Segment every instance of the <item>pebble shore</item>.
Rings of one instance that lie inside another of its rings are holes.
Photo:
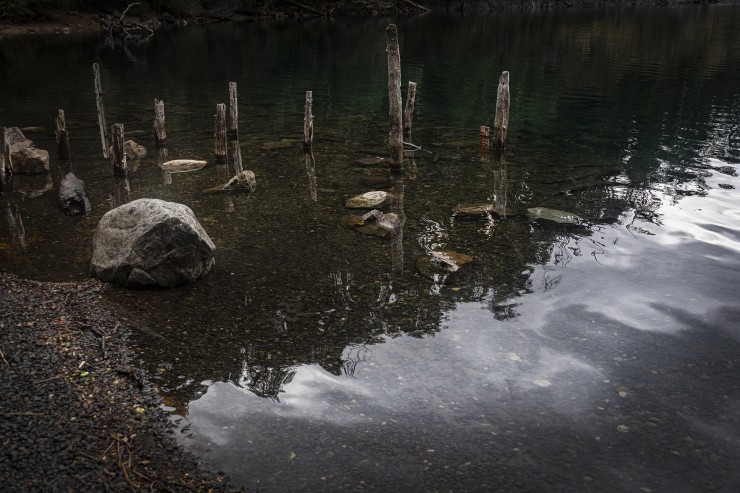
[[[128,329],[124,319],[117,316],[102,298],[106,285],[94,280],[72,283],[44,283],[24,280],[0,272],[0,472],[0,484],[3,491],[48,492],[108,491],[217,492],[243,491],[232,486],[224,476],[200,469],[195,458],[178,447],[172,435],[173,430],[156,392],[144,372],[132,365],[132,354],[127,347]]]

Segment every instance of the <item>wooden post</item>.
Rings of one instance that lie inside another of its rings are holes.
[[[404,111],[403,134],[404,138],[410,138],[411,131],[413,118],[415,98],[417,83],[409,81],[408,88],[406,105]]]
[[[154,138],[157,146],[162,146],[166,144],[167,136],[165,126],[165,117],[164,102],[155,98],[154,103],[154,108],[155,116],[153,125],[155,133]]]
[[[390,24],[387,29],[388,82],[389,98],[389,109],[390,129],[389,134],[390,164],[391,168],[401,169],[403,165],[403,143],[402,120],[401,76],[400,61],[400,54],[396,24]]]
[[[229,90],[230,112],[230,116],[229,129],[232,139],[238,139],[238,116],[237,93],[237,82],[229,82]]]
[[[9,170],[10,167],[9,165],[10,155],[9,146],[7,145],[6,128],[4,127],[0,127],[0,192],[4,189],[5,184],[6,170],[6,166]]]
[[[106,134],[107,128],[106,117],[104,105],[102,84],[100,77],[100,71],[98,63],[94,63],[93,66],[95,91],[98,115],[99,126],[101,135],[101,142],[103,150],[103,155],[107,160],[109,157],[109,135]]]
[[[111,128],[112,142],[111,162],[114,176],[122,177],[126,175],[127,167],[126,158],[124,150],[124,124],[113,124]]]
[[[306,94],[305,106],[304,119],[304,150],[309,150],[312,148],[313,132],[312,98],[312,91],[307,91]]]
[[[493,143],[496,150],[502,150],[506,147],[508,136],[510,98],[509,83],[509,71],[503,71],[500,77],[497,94],[496,111],[494,123],[493,138]]]
[[[70,150],[68,134],[66,129],[66,125],[64,113],[63,109],[58,109],[58,115],[55,120],[56,126],[56,138],[58,149],[58,158],[61,160],[66,160],[70,158]]]
[[[217,162],[226,162],[227,158],[227,143],[226,120],[226,109],[225,104],[221,103],[217,105],[217,112],[215,118],[215,128],[214,132],[215,144],[215,157]]]

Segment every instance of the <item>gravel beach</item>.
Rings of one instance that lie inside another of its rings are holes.
[[[0,272],[0,444],[0,490],[9,492],[176,491],[242,491],[230,485],[224,476],[199,469],[195,459],[176,445],[166,413],[160,406],[160,400],[143,371],[131,366],[132,355],[126,345],[128,330],[123,319],[119,320],[101,298],[108,286],[94,280],[72,283],[43,283],[24,280]]]

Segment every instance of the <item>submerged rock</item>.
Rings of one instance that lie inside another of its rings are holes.
[[[146,156],[146,148],[132,140],[126,140],[124,143],[124,153],[129,157],[135,159],[142,158]]]
[[[345,226],[364,234],[376,236],[383,238],[389,238],[396,235],[401,230],[402,224],[398,215],[394,213],[384,213],[375,209],[362,216],[351,214],[343,217],[342,221]]]
[[[256,188],[256,178],[254,174],[251,170],[245,170],[233,177],[226,183],[217,185],[204,190],[203,193],[207,193],[234,192],[242,191],[247,192],[253,192]]]
[[[175,173],[195,171],[202,169],[207,163],[207,161],[203,160],[181,159],[164,162],[160,166],[161,169],[168,172]]]
[[[388,158],[378,157],[364,157],[355,160],[352,164],[356,166],[369,167],[385,165],[389,164],[390,160]]]
[[[84,189],[84,182],[70,172],[63,179],[60,184],[59,193],[59,201],[62,208],[66,214],[71,215],[89,214],[91,211],[91,206],[89,200],[86,196]]]
[[[254,173],[250,170],[245,170],[232,177],[224,186],[224,190],[240,190],[252,192],[256,189],[256,178]]]
[[[417,268],[421,274],[437,282],[448,282],[452,279],[451,275],[457,273],[462,267],[471,263],[474,259],[472,256],[465,254],[449,250],[443,251],[430,251],[425,255],[418,258],[416,264]]]
[[[346,201],[345,206],[352,209],[371,209],[386,206],[390,199],[390,194],[384,191],[371,191],[352,197]]]
[[[572,213],[558,210],[539,207],[527,209],[528,217],[530,221],[542,220],[554,222],[560,224],[565,224],[578,225],[583,222],[582,218]]]
[[[491,216],[497,214],[494,205],[490,203],[485,203],[483,204],[465,204],[459,205],[452,210],[452,215],[456,217],[465,218],[478,218],[484,216]]]
[[[106,282],[132,287],[171,287],[192,282],[212,269],[215,263],[214,254],[215,246],[196,218],[191,209],[184,205],[155,199],[139,199],[116,208],[105,214],[96,228],[93,239],[93,252],[90,269],[91,275]]]

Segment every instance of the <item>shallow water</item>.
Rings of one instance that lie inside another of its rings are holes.
[[[189,205],[217,246],[215,272],[191,286],[165,291],[114,290],[110,295],[133,328],[139,363],[153,372],[178,425],[180,443],[240,483],[264,491],[368,490],[451,491],[732,491],[740,489],[739,360],[740,356],[740,203],[737,170],[740,152],[740,8],[725,6],[585,12],[555,12],[475,18],[426,17],[399,20],[403,79],[419,82],[412,140],[423,149],[410,156],[402,177],[388,177],[394,210],[405,216],[403,234],[391,240],[367,236],[341,226],[345,199],[368,190],[366,171],[351,162],[387,145],[387,93],[384,29],[389,19],[198,27],[159,33],[146,44],[122,46],[79,38],[1,42],[0,124],[48,127],[28,135],[40,147],[54,151],[52,117],[64,107],[72,142],[72,169],[84,180],[94,211],[86,220],[64,217],[53,193],[3,193],[6,221],[0,221],[0,267],[44,281],[85,278],[93,230],[104,212],[128,199],[156,197]],[[200,193],[234,172],[213,165],[212,116],[216,103],[228,101],[227,82],[239,84],[240,144],[244,167],[255,171],[259,188],[251,195],[213,196]],[[125,183],[114,184],[100,155],[91,66],[100,62],[110,123],[123,121],[128,135],[150,148]],[[500,71],[511,72],[512,104],[509,148],[502,162],[479,153],[478,126],[492,123]],[[166,101],[169,158],[204,158],[210,163],[202,171],[162,176],[151,139],[152,99]],[[455,250],[475,258],[445,284],[425,276],[416,263],[431,250]],[[315,168],[307,164],[299,145],[268,151],[263,144],[301,136],[305,90],[314,90]],[[525,211],[533,206],[568,211],[584,219],[579,226],[531,222]],[[495,219],[468,220],[451,215],[454,206],[490,202],[506,215]],[[52,178],[57,185],[70,164],[52,160]]]

